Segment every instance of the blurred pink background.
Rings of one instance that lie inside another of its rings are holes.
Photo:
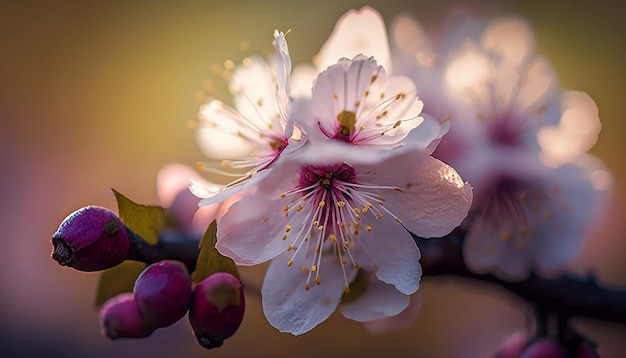
[[[97,315],[93,302],[98,276],[60,267],[50,257],[50,236],[66,215],[80,207],[92,204],[117,209],[110,187],[141,203],[157,204],[156,175],[160,167],[171,162],[193,163],[204,159],[187,124],[195,119],[202,92],[213,85],[218,93],[223,86],[210,67],[231,58],[236,64],[245,56],[270,49],[273,29],[293,29],[288,39],[294,64],[310,60],[333,29],[334,23],[346,10],[368,4],[380,10],[388,25],[400,12],[408,12],[428,27],[440,23],[450,1],[295,1],[281,0],[264,3],[251,1],[121,1],[105,2],[69,1],[5,1],[0,4],[0,338],[0,354],[4,357],[156,357],[297,356],[490,357],[508,335],[527,326],[524,303],[496,287],[453,278],[423,279],[425,297],[421,313],[410,329],[378,336],[370,335],[361,325],[336,315],[311,332],[299,337],[278,333],[264,319],[258,297],[249,296],[246,317],[237,335],[226,341],[222,348],[208,352],[196,344],[186,319],[143,340],[112,342],[100,336]],[[623,215],[626,208],[625,125],[626,101],[626,30],[623,7],[617,9],[616,2],[556,1],[543,2],[497,1],[476,3],[485,15],[516,14],[528,19],[537,36],[538,52],[548,58],[556,69],[562,88],[587,91],[599,106],[603,130],[592,153],[603,159],[616,180],[612,207],[571,269],[577,272],[595,271],[601,282],[626,288],[626,245]],[[578,319],[575,326],[597,341],[605,357],[615,357],[626,351],[626,325]]]

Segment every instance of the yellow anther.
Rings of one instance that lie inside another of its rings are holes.
[[[285,206],[283,209],[284,212],[288,212],[289,208],[288,206]]]
[[[377,219],[380,219],[378,220],[382,219],[383,216],[381,212],[380,211],[377,215]]]
[[[311,288],[310,287],[307,283],[305,286],[305,290],[307,291]]]
[[[320,225],[316,228],[320,231],[325,227],[322,225]]]
[[[354,208],[354,212],[358,214],[359,213],[361,212],[361,209],[357,208]]]
[[[342,259],[341,262],[342,265],[344,265],[348,262],[347,261],[346,259]]]
[[[371,79],[370,80],[370,84],[376,81],[377,79],[377,75],[372,75]]]
[[[332,96],[334,100],[337,100],[338,99],[338,95],[335,93],[334,92]]]
[[[372,227],[368,225],[367,227],[366,225],[366,231],[372,231]]]
[[[292,266],[293,262],[293,259],[290,259],[287,263],[288,266]]]
[[[293,245],[289,245],[287,248],[287,251],[291,251],[293,247],[291,246]]]
[[[344,289],[344,291],[346,294],[350,292],[350,290],[348,286],[345,286]]]
[[[368,97],[370,93],[369,89],[368,91],[367,89],[364,94],[365,97]]]
[[[282,240],[286,240],[287,236],[288,235],[284,234],[283,233]]]
[[[325,202],[324,201],[320,201],[318,205],[320,206],[318,207],[324,207],[325,206]]]
[[[354,268],[358,270],[360,267],[357,263],[354,263]]]
[[[401,121],[399,120],[397,121],[396,121],[393,127],[394,128],[396,128],[400,126],[401,125]]]
[[[402,224],[402,220],[398,218],[396,218],[396,221],[401,224]]]
[[[318,271],[317,270],[317,267],[314,265],[311,266],[311,271],[314,272]]]
[[[361,102],[360,101],[356,101],[354,105],[354,107],[358,107],[357,108],[360,106]]]
[[[299,205],[296,209],[297,212],[300,212],[304,207],[303,205]]]
[[[285,198],[286,196],[286,194],[282,193],[281,195],[280,193],[280,198]]]
[[[315,220],[313,223],[313,226],[318,226],[319,225],[319,221]]]
[[[290,226],[292,225],[288,225],[285,227],[285,231],[288,232],[290,231],[292,227]]]
[[[365,207],[361,209],[362,213],[367,213],[369,209],[368,207]]]
[[[318,276],[316,278],[316,285],[317,285],[319,286],[321,282],[321,278],[322,277]]]
[[[340,207],[343,207],[347,204],[343,201],[340,201],[336,204]]]

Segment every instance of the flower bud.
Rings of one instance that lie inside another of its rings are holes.
[[[69,266],[81,271],[97,271],[111,268],[123,262],[128,252],[130,243],[129,235],[125,226],[117,216],[109,210],[101,207],[90,206],[79,209],[67,216],[53,235],[51,240],[53,247],[52,258],[63,266]]]
[[[549,338],[543,338],[531,343],[523,350],[519,356],[519,358],[566,358],[566,354],[564,350],[561,346],[555,339]]]
[[[133,291],[135,299],[144,320],[151,325],[157,328],[170,326],[182,318],[186,313],[189,308],[191,297],[191,281],[186,267],[181,263],[177,261],[161,261],[148,266],[139,276],[135,282]]]
[[[126,338],[143,338],[149,336],[155,329],[146,325],[140,314],[139,309],[134,298],[132,293],[124,293],[108,300],[102,308],[99,315],[101,328],[101,333],[111,339]]]
[[[207,277],[196,286],[193,292],[189,315],[189,320],[198,341],[201,346],[208,349],[220,347],[225,339],[233,335],[240,325],[243,319],[245,308],[245,302],[243,288],[238,279],[229,273],[220,272]]]

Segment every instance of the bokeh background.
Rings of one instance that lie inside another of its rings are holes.
[[[297,338],[276,332],[263,318],[259,299],[251,296],[241,330],[220,349],[207,352],[195,343],[186,319],[143,340],[112,342],[100,336],[97,313],[93,303],[98,276],[63,268],[51,260],[49,238],[63,218],[75,209],[92,204],[116,209],[111,187],[142,203],[157,204],[156,173],[165,163],[180,162],[192,165],[203,158],[188,123],[194,121],[203,92],[220,90],[220,80],[210,68],[229,59],[239,62],[244,56],[270,50],[273,29],[290,30],[289,44],[294,65],[311,59],[333,29],[334,23],[346,10],[369,4],[380,10],[388,24],[401,12],[411,13],[425,26],[437,26],[452,3],[448,1],[266,1],[0,1],[0,356],[5,357],[224,357],[239,356],[284,357],[292,356],[489,357],[509,334],[528,327],[525,304],[499,288],[453,278],[423,279],[425,298],[421,313],[410,329],[378,336],[370,335],[361,325],[336,315],[311,332]],[[616,185],[610,210],[591,236],[582,256],[571,266],[575,272],[595,272],[602,283],[626,288],[626,231],[623,218],[626,204],[625,127],[626,100],[626,29],[623,6],[617,1],[479,1],[467,3],[485,16],[518,15],[528,20],[536,33],[538,50],[553,63],[562,88],[588,91],[600,109],[603,131],[592,153],[603,159],[615,178]],[[626,350],[626,326],[581,319],[575,325],[597,341],[605,357],[617,357]]]

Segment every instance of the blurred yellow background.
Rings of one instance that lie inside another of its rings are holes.
[[[174,326],[160,330],[146,340],[111,342],[99,335],[97,311],[92,305],[98,276],[61,268],[50,257],[50,236],[66,215],[80,207],[92,204],[116,209],[111,187],[142,203],[157,204],[156,175],[160,167],[171,162],[193,163],[204,159],[187,124],[196,118],[201,91],[222,86],[210,67],[229,59],[239,62],[244,56],[270,49],[273,29],[293,29],[288,39],[293,64],[311,60],[332,30],[335,22],[346,10],[368,4],[380,10],[388,24],[401,12],[411,13],[425,26],[437,26],[451,1],[287,1],[152,1],[4,1],[0,3],[0,318],[0,354],[4,357],[225,357],[237,356],[286,357],[290,356],[489,357],[509,334],[527,326],[524,303],[495,287],[457,279],[424,278],[422,288],[426,296],[421,313],[410,329],[380,336],[370,335],[360,324],[343,319],[338,313],[302,338],[278,333],[264,319],[258,297],[248,297],[248,307],[242,327],[222,348],[208,352],[195,343],[186,318]],[[553,63],[562,88],[587,91],[599,106],[603,130],[592,153],[603,159],[614,175],[616,186],[612,206],[572,269],[578,272],[596,271],[600,282],[626,287],[626,245],[623,215],[626,207],[625,127],[626,99],[626,29],[623,6],[607,1],[486,1],[469,3],[487,16],[514,14],[527,18],[536,32],[538,51]],[[626,326],[578,319],[575,324],[597,342],[607,358],[626,352]]]

